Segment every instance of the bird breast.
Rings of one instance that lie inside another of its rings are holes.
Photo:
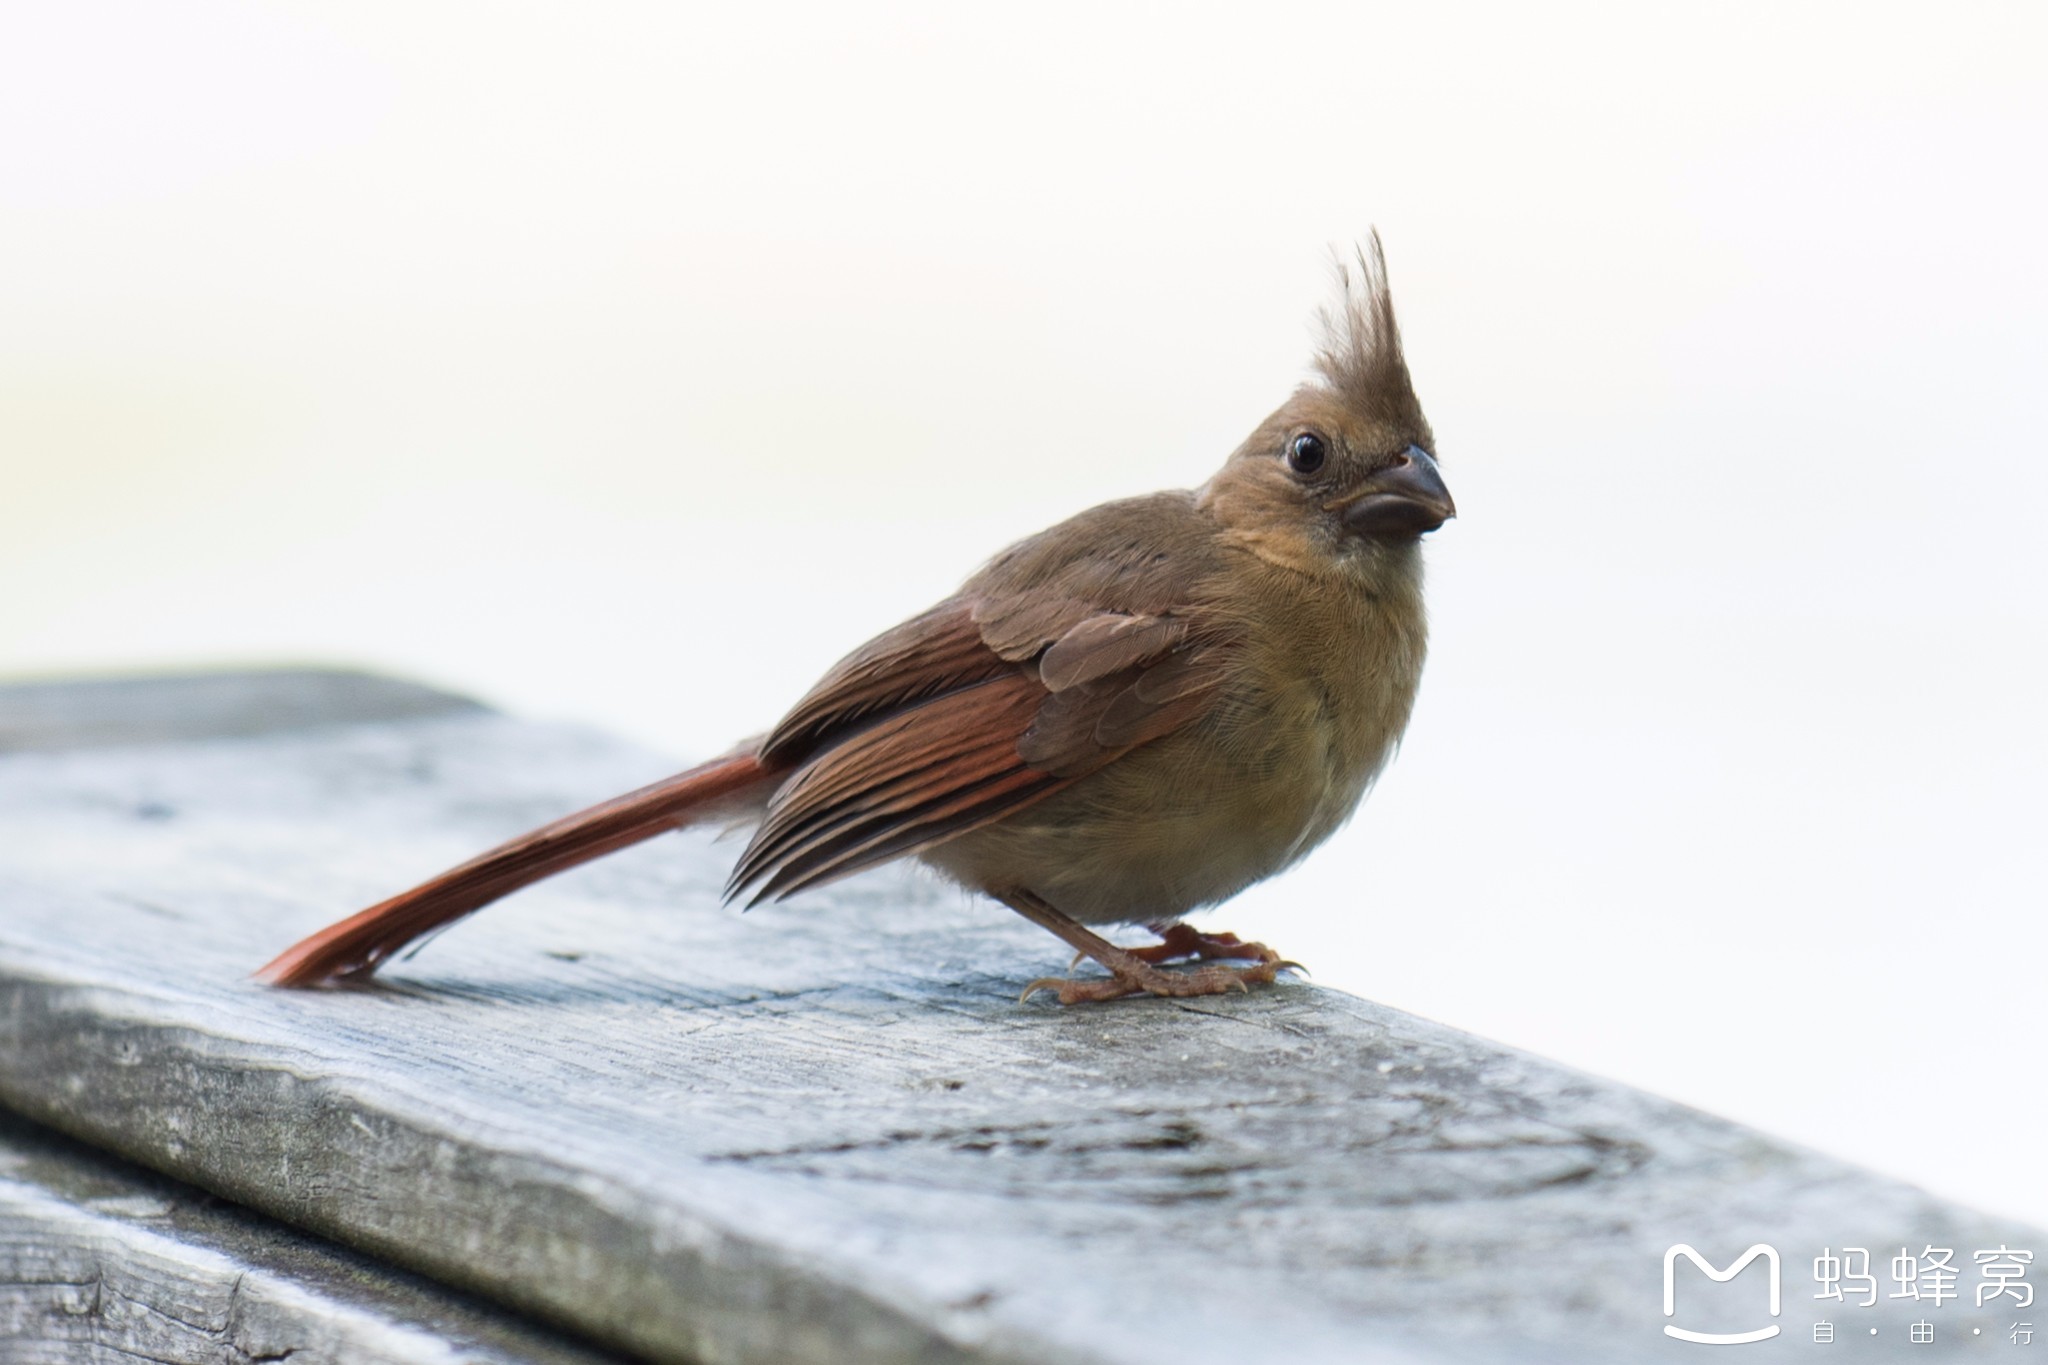
[[[1132,751],[1049,799],[924,853],[924,860],[965,885],[991,892],[1026,888],[1083,923],[1152,923],[1218,902],[1297,861],[1345,822],[1390,756],[1405,727],[1419,682],[1426,637],[1417,574],[1401,575],[1394,592],[1356,584],[1302,584],[1299,574],[1274,574],[1246,596],[1228,676],[1204,719]]]

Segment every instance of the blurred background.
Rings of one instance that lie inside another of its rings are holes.
[[[760,729],[846,649],[939,597],[998,546],[1101,499],[1201,481],[1303,375],[1332,249],[1381,228],[1415,374],[1463,515],[1430,543],[1434,652],[1408,745],[1357,821],[1298,872],[1251,891],[1210,922],[1275,943],[1332,984],[1742,1119],[1996,1212],[2048,1225],[2044,802],[2048,458],[2044,11],[2033,5],[1027,7],[85,3],[13,9],[0,58],[0,678],[295,662],[355,664],[432,681],[525,714],[601,725],[689,759]]]

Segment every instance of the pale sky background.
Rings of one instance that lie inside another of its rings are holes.
[[[1435,647],[1408,746],[1359,819],[1298,872],[1248,893],[1211,922],[1273,942],[1329,983],[1758,1125],[1996,1212],[2048,1225],[2048,924],[2044,846],[2048,305],[2044,237],[2048,11],[2037,5],[1467,6],[1028,7],[271,5],[174,3],[14,6],[0,47],[0,677],[274,662],[354,663],[434,681],[529,715],[597,723],[690,759],[764,727],[836,656],[940,596],[1000,544],[1105,498],[1199,482],[1303,374],[1330,246],[1382,229],[1414,372],[1463,515],[1430,546]]]

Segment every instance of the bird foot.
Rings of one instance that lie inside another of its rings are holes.
[[[1245,941],[1230,932],[1204,933],[1185,923],[1174,922],[1151,927],[1163,939],[1158,945],[1126,949],[1134,956],[1154,965],[1185,959],[1210,960],[1239,960],[1278,965],[1283,962],[1278,953],[1262,943]]]
[[[1027,889],[1014,889],[997,894],[1004,903],[1104,966],[1110,975],[1105,979],[1042,978],[1028,984],[1019,1003],[1041,990],[1053,990],[1063,1005],[1110,1000],[1141,994],[1178,998],[1221,994],[1232,990],[1248,992],[1252,984],[1272,984],[1281,970],[1304,970],[1296,963],[1284,960],[1263,944],[1247,943],[1230,934],[1204,935],[1176,921],[1153,926],[1163,942],[1148,949],[1125,949],[1108,942]],[[1246,967],[1201,967],[1165,972],[1155,963],[1187,957],[1250,961]]]
[[[1274,983],[1280,970],[1299,969],[1299,965],[1273,956],[1270,961],[1264,960],[1243,968],[1207,967],[1182,971],[1164,971],[1142,961],[1122,970],[1113,970],[1109,977],[1076,979],[1042,978],[1029,983],[1020,998],[1020,1004],[1042,989],[1053,991],[1062,1005],[1107,1001],[1140,994],[1177,998],[1223,994],[1232,991],[1248,992],[1250,985]]]
[[[1232,960],[1278,965],[1306,972],[1299,964],[1286,960],[1264,943],[1243,940],[1231,932],[1204,933],[1180,921],[1149,926],[1163,939],[1158,945],[1124,948],[1123,952],[1148,964],[1159,965],[1190,959],[1203,961]],[[1085,952],[1076,952],[1069,965],[1070,972],[1089,955]]]

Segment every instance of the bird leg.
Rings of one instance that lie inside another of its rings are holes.
[[[1257,946],[1269,955],[1244,968],[1207,967],[1184,971],[1163,971],[1141,954],[1171,947],[1171,941],[1149,950],[1130,951],[1108,942],[1031,892],[1018,889],[997,896],[1013,910],[1061,938],[1083,955],[1092,958],[1110,971],[1110,978],[1075,980],[1044,978],[1029,983],[1021,998],[1026,1000],[1040,989],[1054,990],[1062,1004],[1112,1000],[1130,995],[1149,994],[1167,997],[1190,997],[1248,990],[1251,983],[1272,983],[1281,969],[1294,966],[1259,945],[1233,944],[1237,950],[1229,956],[1252,956],[1248,949]]]

